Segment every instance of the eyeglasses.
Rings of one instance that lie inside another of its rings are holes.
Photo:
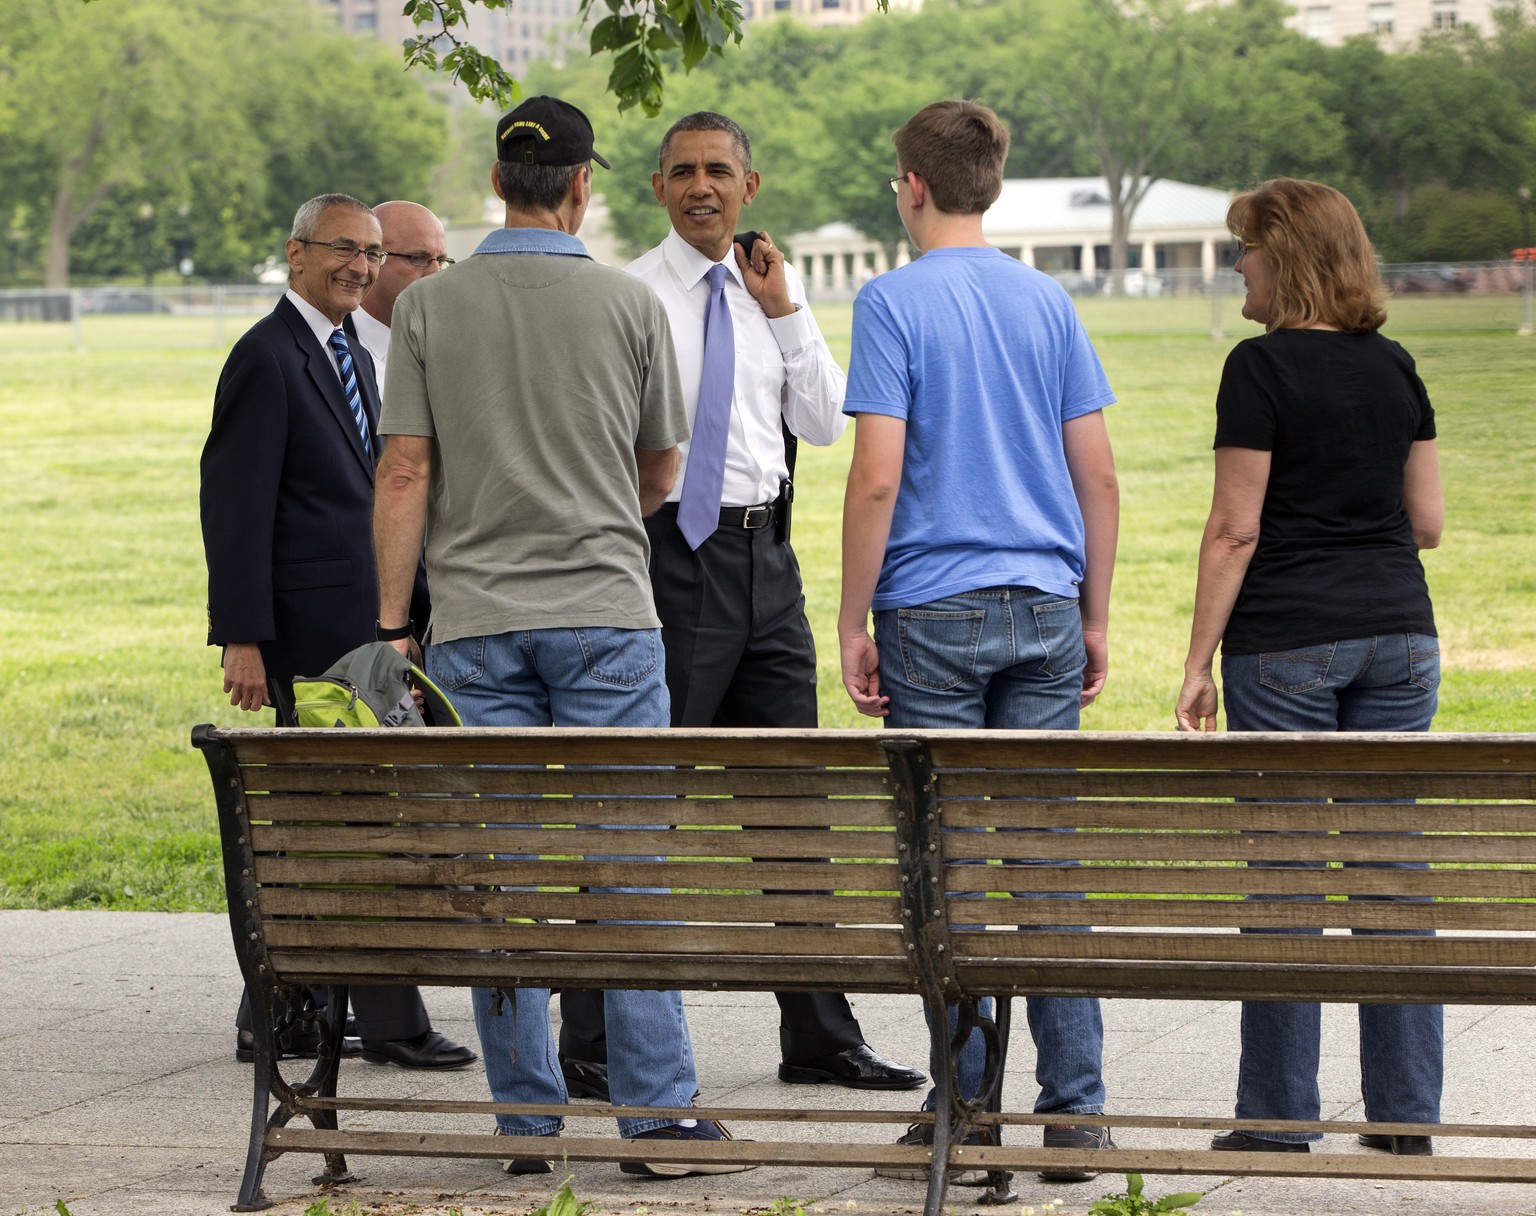
[[[899,188],[901,183],[906,180],[907,174],[902,174],[888,179],[890,187],[893,193],[899,193]]]
[[[360,253],[364,256],[368,264],[375,267],[382,265],[388,255],[383,249],[374,247],[364,248],[352,242],[343,241],[333,242],[311,240],[295,238],[300,243],[306,246],[318,245],[331,249],[343,262],[352,262]]]
[[[1234,263],[1239,260],[1249,251],[1260,247],[1259,243],[1255,242],[1249,242],[1239,239],[1234,242],[1232,254]]]
[[[447,256],[438,256],[423,252],[414,252],[408,253],[393,251],[387,251],[388,256],[401,259],[417,270],[424,270],[432,263],[436,262],[440,269],[455,264],[455,259]]]

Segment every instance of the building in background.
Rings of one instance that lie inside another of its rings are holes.
[[[1515,7],[1520,0],[1293,0],[1287,25],[1326,45],[1337,45],[1352,36],[1372,35],[1385,49],[1396,50],[1414,46],[1422,34],[1473,26],[1485,35],[1494,34],[1496,10]],[[586,49],[588,39],[577,26],[580,0],[516,0],[510,9],[488,10],[474,3],[467,6],[467,39],[495,57],[515,76],[534,60]],[[417,32],[398,0],[310,0],[318,10],[330,13],[347,32],[376,38],[396,45]],[[878,0],[740,0],[747,23],[788,17],[816,26],[853,24],[879,12]],[[889,0],[891,11],[917,11],[924,0]]]
[[[516,0],[510,9],[489,10],[473,3],[466,7],[467,21],[463,37],[497,59],[510,74],[517,76],[534,60],[560,56],[574,48],[584,51],[588,42],[577,26],[580,0]],[[419,33],[411,19],[403,14],[401,0],[310,0],[315,9],[330,14],[347,33],[376,38],[397,47],[407,38]]]
[[[741,0],[741,6],[747,23],[777,18],[790,17],[811,25],[848,25],[856,23],[879,11],[878,0]],[[922,0],[890,0],[889,7],[891,11],[914,11],[922,8]]]
[[[1097,291],[1108,274],[1111,215],[1104,178],[1054,178],[1005,180],[998,200],[985,214],[982,228],[990,244],[1052,275],[1073,291]],[[1231,237],[1224,220],[1230,197],[1224,191],[1166,180],[1153,183],[1132,219],[1127,272],[1121,288],[1125,294],[1153,295],[1168,290],[1201,289],[1230,264]],[[788,238],[790,257],[816,299],[840,298],[852,294],[865,280],[892,267],[887,249],[846,224],[832,224]],[[911,256],[904,244],[896,252],[895,265],[904,264]]]
[[[1487,37],[1496,31],[1494,15],[1497,9],[1514,7],[1515,0],[1326,0],[1293,0],[1293,12],[1286,24],[1325,45],[1338,45],[1352,36],[1370,35],[1386,49],[1399,50],[1414,46],[1424,33],[1449,32],[1465,26],[1474,26]]]

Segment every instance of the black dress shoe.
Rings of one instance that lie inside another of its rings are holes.
[[[832,1083],[855,1089],[888,1090],[906,1090],[921,1086],[928,1079],[923,1072],[885,1060],[879,1056],[865,1043],[838,1053],[799,1063],[781,1062],[777,1075],[782,1082],[797,1084]]]
[[[477,1060],[478,1056],[472,1049],[456,1043],[435,1031],[429,1030],[411,1038],[394,1040],[364,1040],[361,1044],[361,1055],[366,1062],[377,1064],[394,1064],[403,1068],[426,1070],[450,1070],[464,1068]]]
[[[1422,1136],[1359,1134],[1356,1141],[1361,1145],[1373,1149],[1389,1151],[1395,1155],[1414,1156],[1433,1156],[1432,1137]]]
[[[313,1059],[318,1057],[320,1038],[318,1031],[288,1035],[286,1041],[280,1039],[276,1059]],[[253,1032],[241,1029],[237,1034],[236,1061],[242,1063],[253,1063],[255,1058],[255,1046]],[[347,1036],[342,1039],[340,1054],[342,1058],[355,1057],[362,1052],[361,1041],[355,1037]]]
[[[1241,1131],[1234,1131],[1212,1138],[1211,1148],[1217,1150],[1251,1152],[1299,1152],[1306,1153],[1310,1151],[1310,1145],[1305,1142],[1286,1142],[1257,1138]]]
[[[562,1057],[560,1063],[569,1098],[589,1098],[604,1102],[611,1101],[607,1063]]]

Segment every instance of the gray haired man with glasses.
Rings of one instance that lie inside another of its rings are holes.
[[[364,203],[344,194],[327,194],[301,205],[285,248],[291,276],[284,297],[234,344],[220,376],[201,464],[201,519],[208,573],[208,643],[222,647],[222,687],[233,705],[251,712],[274,706],[281,724],[293,724],[292,682],[296,675],[320,674],[345,653],[374,639],[379,608],[370,532],[374,471],[381,447],[373,360],[359,342],[352,319],[386,259],[380,224]],[[476,1053],[434,1031],[415,987],[360,985],[352,994],[358,1038],[345,1040],[343,1054],[360,1054],[369,1062],[428,1070],[461,1068],[475,1061]],[[284,1057],[315,1056],[321,1035],[314,1011],[322,995],[292,1005],[279,1030],[277,1050]],[[256,1046],[243,1006],[236,1041],[236,1059],[252,1061]],[[418,581],[416,619],[427,620],[424,580]]]
[[[388,256],[377,272],[377,280],[353,318],[359,338],[373,357],[377,382],[381,399],[385,388],[385,374],[395,302],[407,286],[454,263],[454,259],[446,256],[446,235],[442,223],[429,209],[414,202],[396,200],[382,203],[372,209],[380,226],[383,246]]]

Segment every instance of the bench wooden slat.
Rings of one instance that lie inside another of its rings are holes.
[[[585,823],[698,825],[773,826],[793,829],[837,826],[890,830],[890,799],[804,797],[796,798],[728,798],[669,799],[658,808],[658,799],[607,798],[600,800],[505,798],[494,801],[494,818],[501,822],[540,822],[544,820]],[[452,822],[475,824],[485,822],[489,809],[484,799],[462,796],[414,796],[391,794],[255,794],[249,800],[253,819],[271,822],[401,823]]]
[[[969,903],[951,902],[948,910],[951,927],[971,922],[978,915],[994,926],[1093,924],[1097,926],[1203,928],[1214,930],[1243,928],[1422,929],[1536,933],[1536,905],[1488,903],[1436,903],[1427,908],[1396,901],[1317,901],[1297,902],[1191,899],[1066,899],[1032,898],[1012,901],[990,900],[982,913],[971,912]]]
[[[1008,866],[1005,885],[1015,893],[1076,891],[1127,894],[1315,895],[1339,897],[1353,895],[1536,900],[1536,871],[1496,868],[1439,868],[1424,870],[1255,868],[1236,863],[1213,863],[1205,865],[1154,864],[1134,865],[1093,861],[1083,865]],[[1000,884],[985,866],[949,866],[945,872],[946,890],[952,894],[986,892]]]
[[[1349,1003],[1392,1003],[1530,1005],[1536,1001],[1529,971],[1494,968],[1378,968],[1374,972],[1357,963],[1343,966],[1310,968],[1293,966],[1172,960],[1161,962],[1135,958],[1119,960],[1004,959],[956,959],[957,980],[967,992],[1017,996],[1078,996],[1090,989],[1103,998],[1344,1002]]]
[[[1118,800],[1012,799],[1008,798],[966,799],[945,797],[939,801],[945,827],[1046,828],[1052,827],[1163,830],[1187,832],[1279,830],[1322,832],[1368,831],[1381,832],[1433,831],[1505,834],[1536,831],[1536,805],[1530,802],[1470,803],[1247,802]]]
[[[460,857],[380,858],[356,857],[345,859],[348,881],[366,885],[618,887],[633,883],[633,863],[546,859],[518,861]],[[646,881],[660,887],[782,891],[832,888],[842,891],[894,891],[900,881],[893,862],[873,860],[793,863],[685,859],[647,864]],[[337,869],[333,857],[260,856],[255,859],[255,878],[261,884],[323,884],[336,881]]]
[[[346,949],[483,950],[524,952],[593,949],[593,925],[575,924],[271,920],[265,924],[266,939],[274,951],[302,947]],[[898,929],[868,926],[851,927],[695,925],[602,925],[598,927],[602,946],[594,953],[612,955],[633,952],[658,959],[663,955],[777,955],[808,958],[849,954],[906,959],[901,935]]]
[[[609,798],[653,797],[657,798],[745,796],[756,797],[875,797],[890,793],[888,774],[876,770],[762,769],[716,769],[664,767],[500,767],[492,765],[380,765],[352,769],[324,763],[245,766],[245,788],[253,792],[465,794]]]
[[[1411,937],[1344,935],[1297,935],[1108,931],[1093,932],[957,929],[953,935],[955,959],[1093,960],[1105,966],[1116,960],[1154,960],[1181,959],[1193,962],[1218,962],[1257,968],[1330,966],[1385,969],[1393,967],[1435,968],[1450,973],[1460,969],[1494,969],[1520,975],[1536,996],[1536,937],[1478,936]]]
[[[305,889],[274,891],[264,903],[264,911],[273,916],[386,917],[391,919],[460,917],[645,920],[669,918],[669,907],[675,904],[688,920],[721,923],[803,922],[826,921],[862,925],[890,925],[900,921],[900,902],[895,896],[776,895],[630,894],[562,893],[556,892],[354,891]]]
[[[943,770],[935,774],[943,798],[1020,798],[1043,797],[1119,798],[1254,798],[1266,800],[1300,799],[1421,800],[1483,798],[1529,800],[1536,791],[1536,778],[1526,772],[1439,772],[1401,771],[1377,773],[1323,772],[1274,772],[1256,773],[1111,770],[1047,771]]]
[[[785,858],[830,857],[893,859],[897,850],[894,835],[887,832],[824,832],[809,828],[800,832],[686,830],[682,831],[627,829],[620,831],[533,825],[526,827],[404,827],[372,826],[273,827],[254,826],[251,833],[256,852],[302,852],[340,855],[364,853],[439,854],[593,855],[642,857],[684,855],[730,857],[772,856]]]
[[[1146,768],[1274,772],[1299,769],[1321,772],[1446,772],[1450,771],[1536,773],[1536,733],[1439,733],[1416,736],[1409,748],[1401,735],[1358,733],[1341,734],[1256,732],[1179,735],[1168,732],[1053,732],[936,730],[901,732],[923,740],[936,769],[979,768]]]
[[[1092,831],[1069,833],[1019,832],[982,833],[953,831],[942,835],[946,860],[1028,859],[1151,861],[1286,861],[1318,860],[1372,862],[1430,861],[1491,865],[1536,863],[1536,834],[1525,836],[1404,835],[1356,833],[1332,836],[1279,834],[1270,832],[1201,834]]]
[[[473,953],[337,949],[305,951],[275,950],[268,955],[277,976],[285,983],[343,982],[348,984],[406,982],[444,986],[479,986],[680,988],[692,991],[825,991],[825,974],[834,970],[847,991],[896,994],[911,993],[915,982],[904,959],[837,952],[825,955],[713,954],[655,956],[649,953],[603,954],[551,951],[516,955],[484,951]]]
[[[555,757],[563,764],[651,766],[657,764],[655,730],[619,728],[438,728],[428,732],[385,729],[242,729],[239,733],[242,762],[262,764],[312,763],[318,746],[331,762],[377,766],[384,757],[392,764],[546,765]],[[869,767],[883,776],[889,771],[879,732],[865,729],[834,730],[756,729],[723,730],[675,728],[667,731],[667,763],[678,765],[768,764],[789,767]]]
[[[561,1155],[573,1161],[644,1161],[695,1164],[724,1161],[743,1163],[819,1166],[921,1165],[928,1159],[925,1149],[889,1143],[827,1143],[819,1141],[751,1140],[704,1142],[623,1141],[616,1138],[583,1137],[561,1133],[555,1146]],[[344,1150],[367,1155],[448,1156],[475,1158],[507,1157],[508,1147],[505,1138],[473,1133],[404,1133],[377,1131],[337,1133],[290,1126],[272,1135],[273,1145],[291,1151],[319,1152]]]

